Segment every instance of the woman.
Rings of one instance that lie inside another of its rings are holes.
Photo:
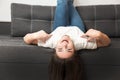
[[[85,27],[80,16],[79,15],[77,11],[73,6],[73,1],[71,0],[58,0],[57,3],[58,4],[56,8],[55,17],[54,21],[53,32],[49,34],[42,30],[38,31],[39,32],[30,33],[26,34],[24,38],[25,43],[30,44],[38,44],[38,46],[48,47],[53,48],[55,48],[56,52],[57,55],[61,58],[68,58],[72,56],[74,54],[75,50],[86,49],[96,49],[97,47],[101,47],[108,46],[110,43],[111,42],[109,37],[105,34],[99,31],[94,29],[89,29],[85,34]],[[61,54],[61,53],[65,53],[66,54]]]
[[[55,48],[55,53],[52,58],[49,67],[50,80],[81,80],[82,73],[83,69],[79,54],[76,53],[77,50],[86,49],[95,49],[98,47],[102,47],[107,46],[110,44],[110,40],[108,36],[105,34],[99,31],[92,29],[88,30],[85,34],[85,27],[80,16],[79,15],[77,11],[73,6],[73,0],[57,0],[57,5],[55,15],[54,23],[53,28],[53,32],[49,34],[47,33],[43,30],[37,31],[39,32],[30,33],[26,34],[24,38],[24,41],[28,44],[38,44],[38,46],[49,47],[51,48]]]

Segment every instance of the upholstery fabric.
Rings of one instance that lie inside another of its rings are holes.
[[[0,39],[0,75],[1,73],[0,78],[2,80],[23,80],[35,80],[33,79],[40,80],[49,80],[48,78],[49,76],[48,71],[48,67],[51,57],[53,53],[53,50],[48,48],[39,47],[35,45],[26,45],[21,37],[2,36],[1,34]],[[84,75],[86,79],[83,80],[119,80],[120,78],[119,74],[120,74],[120,53],[119,55],[120,49],[120,39],[118,38],[111,38],[112,42],[110,47],[103,48],[99,48],[95,50],[85,50],[79,51],[80,54],[83,62],[84,64]]]
[[[37,31],[42,29],[49,33],[51,32],[51,23],[52,25],[51,18],[51,7],[45,6],[41,6],[31,5],[21,4],[13,3],[11,6],[11,17],[12,21],[11,26],[11,34],[12,36],[16,36],[20,37],[21,35],[21,37],[25,35],[26,33],[33,32]]]
[[[0,35],[9,35],[11,32],[11,28],[10,25],[11,27],[11,22],[0,22]]]
[[[49,6],[31,5],[15,3],[12,3],[11,8],[12,23],[11,28],[11,35],[14,36],[23,36],[27,33],[30,32],[34,32],[42,29],[49,33],[51,32],[52,28],[53,21],[55,9],[55,6]],[[119,33],[120,27],[119,29],[120,23],[120,6],[118,5],[98,5],[96,6],[78,6],[76,7],[83,20],[86,27],[86,30],[90,29],[88,28],[93,28],[101,31],[105,33],[111,37],[119,37],[120,35],[120,31]]]
[[[28,62],[35,63],[50,63],[48,62],[49,60],[51,55],[53,54],[54,50],[49,48],[46,48],[34,45],[29,45],[25,44],[22,37],[18,37],[4,36],[0,36],[0,53],[1,51],[0,58],[0,62],[26,62],[30,63]],[[101,65],[99,64],[114,65],[120,65],[120,57],[119,59],[120,55],[119,53],[120,47],[120,39],[118,38],[111,38],[112,41],[111,46],[104,48],[100,48],[93,50],[80,50],[80,52],[79,52],[83,59],[84,59],[84,63],[88,65],[88,64],[92,64],[96,65],[94,64]],[[115,55],[113,55],[113,52],[115,52]],[[5,50],[6,49],[8,50]],[[18,53],[19,52],[21,53]]]
[[[120,31],[119,33],[120,27],[119,29],[120,21],[120,17],[119,19],[120,13],[119,15],[120,11],[120,6],[118,5],[98,5],[94,6],[84,6],[78,7],[78,13],[79,11],[84,20],[85,24],[88,30],[88,28],[93,28],[101,31],[105,33],[111,37],[119,37],[120,35]]]

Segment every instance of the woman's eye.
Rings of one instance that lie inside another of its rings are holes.
[[[67,50],[71,50],[73,49],[69,49]]]
[[[68,52],[69,50],[69,52],[73,50],[71,49],[67,49]]]

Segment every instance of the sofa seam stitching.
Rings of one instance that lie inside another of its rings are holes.
[[[114,5],[115,11],[115,31],[116,37],[118,35],[118,31],[117,20],[117,7],[118,6]]]
[[[52,23],[53,13],[53,7],[51,5],[51,32],[53,29],[52,30],[53,26],[52,28]]]
[[[31,4],[31,18],[30,22],[31,20],[30,32],[34,31],[32,29],[33,26],[32,25],[32,15],[33,11],[32,10],[33,8]]]
[[[97,29],[96,22],[96,6],[94,6],[94,15],[95,19],[94,26],[95,24],[94,28]]]

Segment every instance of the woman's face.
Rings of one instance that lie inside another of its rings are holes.
[[[55,49],[56,49],[56,53],[59,58],[64,58],[62,59],[69,58],[73,55],[75,50],[74,47],[73,41],[71,40],[69,36],[65,35],[58,41],[57,45]]]

